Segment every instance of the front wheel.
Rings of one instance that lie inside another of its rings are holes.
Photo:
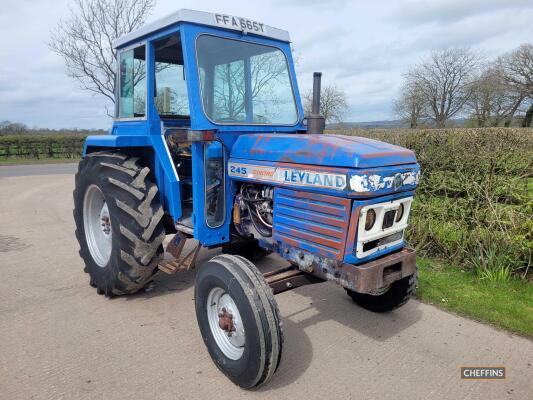
[[[359,293],[346,289],[348,294],[357,305],[374,312],[388,312],[400,307],[407,303],[408,301],[415,292],[417,280],[417,273],[414,274],[394,282],[389,286],[375,291],[372,293]]]
[[[264,384],[272,377],[279,364],[281,356],[283,339],[281,322],[277,305],[272,292],[262,275],[252,263],[243,257],[231,255],[218,255],[199,268],[196,278],[195,293],[196,314],[201,333],[210,355],[218,368],[233,382],[243,388],[248,389]]]

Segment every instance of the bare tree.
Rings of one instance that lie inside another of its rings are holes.
[[[395,114],[399,116],[403,120],[408,122],[411,128],[417,128],[421,119],[427,118],[429,114],[428,104],[425,98],[421,87],[414,81],[406,81],[401,89],[399,98],[395,100],[393,105]]]
[[[460,112],[472,94],[473,87],[472,85],[479,62],[479,56],[469,48],[453,48],[445,50],[433,51],[428,59],[411,69],[405,76],[408,82],[415,82],[432,113],[437,127],[445,127],[448,120]]]
[[[526,98],[533,99],[533,44],[528,43],[520,46],[515,50],[500,57],[496,61],[496,65],[501,69],[504,83],[509,91],[515,94],[515,101],[508,113],[506,122],[506,126],[510,125],[515,114]],[[528,108],[529,116],[533,111],[533,102]]]
[[[321,88],[320,108],[320,112],[324,117],[326,122],[330,123],[335,122],[342,122],[343,117],[348,108],[348,103],[346,93],[335,85],[331,84],[332,85],[326,85]],[[311,113],[312,101],[312,91],[310,90],[305,93],[303,100],[304,104],[305,114],[308,115]]]
[[[521,110],[522,106],[526,105],[525,96],[507,83],[504,72],[497,63],[492,63],[483,71],[480,74],[472,84],[472,95],[466,104],[466,109],[469,110],[478,127],[499,126],[503,124],[509,125],[510,121],[517,110]]]
[[[60,22],[52,32],[49,47],[56,53],[64,58],[69,76],[77,80],[84,89],[104,96],[113,102],[115,101],[116,66],[116,53],[113,47],[113,40],[142,26],[146,18],[155,7],[155,0],[74,0],[74,6],[70,11],[69,19]]]
[[[498,126],[508,113],[510,104],[514,102],[514,98],[507,90],[503,82],[503,78],[501,70],[495,66],[489,64],[489,67],[481,72],[472,84],[472,94],[465,104],[466,109],[470,112],[478,127]]]
[[[12,122],[7,120],[0,122],[0,134],[17,134],[26,133],[29,129],[25,124],[16,122]]]

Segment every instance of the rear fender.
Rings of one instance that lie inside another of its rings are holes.
[[[160,198],[165,211],[169,213],[174,221],[182,217],[181,198],[179,187],[179,179],[163,136],[159,135],[122,135],[115,135],[88,136],[84,145],[83,152],[83,156],[98,151],[107,150],[116,150],[141,157],[146,161],[154,175],[155,180],[158,187]]]
[[[85,141],[82,154],[84,158],[86,154],[98,151],[109,149],[140,147],[152,147],[151,142],[149,137],[144,135],[101,135],[99,136],[88,136]]]

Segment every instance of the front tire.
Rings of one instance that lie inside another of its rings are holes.
[[[80,247],[79,253],[85,263],[84,271],[90,275],[90,283],[99,293],[109,296],[135,293],[151,280],[158,263],[162,259],[163,251],[162,243],[166,235],[162,222],[163,210],[159,200],[157,187],[150,179],[150,168],[141,165],[140,160],[120,153],[106,152],[90,153],[81,161],[75,178],[74,203],[74,217],[76,225],[76,234]]]
[[[388,312],[400,307],[406,304],[415,292],[417,280],[417,273],[406,277],[392,283],[389,288],[384,291],[378,292],[374,294],[359,293],[346,289],[348,294],[356,304],[368,310],[379,313]]]
[[[195,294],[196,313],[199,326],[204,342],[215,364],[231,381],[243,388],[248,389],[264,384],[271,378],[278,367],[282,352],[283,334],[278,308],[271,289],[255,266],[245,258],[233,255],[220,255],[213,258],[199,269],[196,277]]]

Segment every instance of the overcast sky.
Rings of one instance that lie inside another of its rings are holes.
[[[325,85],[333,82],[347,92],[350,108],[345,119],[349,121],[364,121],[394,119],[391,102],[398,92],[403,72],[431,51],[451,46],[470,46],[480,49],[488,59],[515,48],[522,43],[533,41],[533,0],[441,0],[435,1],[411,0],[381,1],[307,0],[243,0],[223,2],[219,0],[159,0],[148,21],[159,18],[181,7],[236,15],[256,20],[289,31],[299,59],[298,82],[302,92],[311,87],[312,71],[322,71]],[[18,121],[33,126],[53,128],[107,128],[111,123],[105,112],[106,100],[80,89],[77,83],[66,76],[63,60],[49,51],[47,44],[49,33],[59,19],[67,15],[69,0],[1,0],[0,29],[0,120]]]

